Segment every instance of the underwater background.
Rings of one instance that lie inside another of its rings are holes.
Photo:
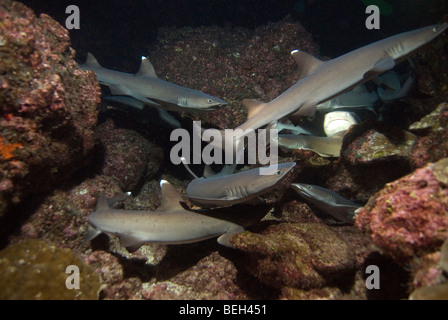
[[[388,101],[379,99],[355,112],[358,120],[343,136],[339,156],[326,157],[312,150],[279,148],[280,162],[296,161],[296,166],[275,188],[258,197],[259,202],[218,209],[221,214],[261,215],[266,217],[232,238],[234,249],[220,246],[215,238],[190,244],[175,245],[145,244],[137,252],[129,253],[114,236],[103,235],[85,244],[89,214],[94,211],[99,191],[109,198],[127,191],[133,194],[121,201],[121,208],[129,210],[155,210],[160,204],[159,180],[166,179],[183,195],[192,178],[184,167],[170,162],[170,134],[177,125],[192,131],[192,121],[199,120],[208,128],[235,128],[246,120],[247,113],[241,102],[244,98],[272,101],[298,80],[298,69],[289,52],[297,48],[325,61],[398,33],[448,21],[447,0],[419,1],[392,0],[204,1],[20,1],[0,0],[0,299],[367,299],[448,298],[448,71],[448,36],[446,32],[412,54],[412,62],[403,62],[393,71],[402,83],[412,77],[412,87],[404,95]],[[139,70],[142,56],[149,58],[159,78],[224,99],[229,105],[205,112],[171,112],[166,120],[153,108],[124,108],[101,99],[111,91],[98,83],[94,73],[80,69],[90,51],[104,68],[135,74]],[[290,183],[306,183],[324,187],[359,205],[353,223],[341,223],[293,191]],[[365,8],[372,3],[381,9],[380,30],[367,30]],[[66,30],[67,6],[75,4],[80,10],[80,29]],[[73,264],[80,268],[80,289],[68,289],[66,267]],[[379,289],[368,289],[367,266],[376,265],[381,273]],[[323,113],[301,121],[323,136]],[[192,170],[201,177],[204,165],[192,165]],[[379,90],[380,86],[372,82],[366,84],[367,90]],[[256,166],[238,166],[241,171]]]

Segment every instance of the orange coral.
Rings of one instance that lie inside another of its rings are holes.
[[[21,148],[22,146],[21,144],[15,143],[6,143],[2,142],[4,141],[3,137],[0,136],[0,155],[3,159],[8,160],[9,160],[14,157],[13,151],[14,152],[17,148]]]

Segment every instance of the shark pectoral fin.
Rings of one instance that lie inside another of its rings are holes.
[[[125,234],[118,235],[121,245],[125,247],[130,253],[137,251],[137,250],[146,242],[131,235]]]
[[[257,100],[251,99],[244,99],[242,102],[243,106],[247,109],[248,115],[247,117],[248,119],[256,115],[262,108],[265,104],[266,103]]]
[[[363,75],[364,79],[372,79],[381,74],[391,69],[395,66],[395,62],[394,59],[389,56],[387,56],[379,61],[368,71]]]
[[[169,182],[165,180],[161,180],[160,183],[161,191],[162,195],[161,204],[156,210],[157,211],[169,211],[181,209],[184,210],[180,203],[184,200],[183,199],[179,193],[177,191]]]
[[[155,78],[158,78],[153,66],[150,62],[146,57],[142,57],[141,64],[140,68],[136,75],[139,76],[147,76]]]
[[[316,109],[317,105],[314,103],[305,103],[299,108],[295,111],[293,115],[296,116],[311,116],[315,114]]]
[[[108,85],[112,95],[126,96],[130,96],[129,91],[127,88],[121,85]]]
[[[325,62],[303,51],[295,50],[294,49],[291,53],[292,56],[296,62],[299,68],[299,80],[304,77],[310,74],[324,63]]]
[[[143,110],[145,105],[144,103],[138,100],[128,96],[105,96],[107,97],[102,97],[102,100],[109,102],[116,103],[133,107],[140,110]]]
[[[101,234],[101,231],[95,228],[91,225],[89,225],[88,228],[87,233],[84,240],[83,241],[83,245],[89,242],[95,238],[100,234]]]
[[[219,237],[218,236],[217,242],[221,245],[232,248],[236,248],[235,247],[230,241],[230,238],[235,235],[238,234],[239,234],[245,231],[244,228],[238,225],[232,227],[225,233]]]
[[[131,94],[132,97],[146,104],[156,107],[160,107],[162,106],[158,103],[143,96],[135,94]]]

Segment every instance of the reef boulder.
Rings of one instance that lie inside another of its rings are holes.
[[[444,165],[445,160],[441,163],[431,163],[422,168],[416,170],[412,173],[388,184],[371,198],[365,206],[358,210],[356,217],[356,226],[361,230],[369,234],[375,243],[389,252],[392,256],[404,258],[423,254],[439,246],[448,235],[448,190],[440,181],[440,176],[445,171],[437,169],[439,165]]]
[[[247,231],[230,239],[236,248],[246,253],[246,269],[263,283],[272,287],[279,289],[287,287],[303,289],[319,288],[330,282],[335,281],[335,277],[343,277],[355,269],[355,255],[348,245],[335,233],[328,227],[320,223],[281,223],[270,225],[259,233],[255,233]]]
[[[21,3],[5,0],[0,3],[0,140],[0,215],[4,214],[12,204],[17,204],[27,195],[40,193],[69,177],[72,172],[86,163],[87,156],[94,145],[93,129],[97,120],[96,106],[100,101],[100,89],[93,73],[82,71],[74,60],[74,50],[70,48],[70,40],[68,31],[46,14],[36,17],[32,11]]]

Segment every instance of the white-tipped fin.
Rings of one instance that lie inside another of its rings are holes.
[[[310,74],[324,63],[325,62],[303,51],[295,50],[291,51],[291,55],[294,59],[298,66],[299,70],[299,80],[305,77]]]
[[[139,70],[136,75],[139,76],[147,76],[151,77],[158,78],[153,66],[147,58],[142,56],[141,65]]]
[[[180,203],[183,200],[181,196],[178,192],[169,182],[165,180],[161,180],[160,183],[161,191],[162,195],[161,204],[157,209],[156,211],[164,211],[173,210],[181,208],[183,209],[183,208]]]

